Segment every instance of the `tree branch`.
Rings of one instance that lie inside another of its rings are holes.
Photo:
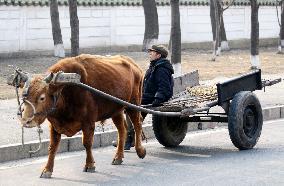
[[[228,8],[234,4],[235,0],[232,0],[230,4],[225,8],[223,8],[223,12],[228,9]]]

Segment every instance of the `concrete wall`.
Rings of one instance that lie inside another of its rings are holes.
[[[79,6],[78,11],[80,26],[80,48],[118,46],[141,45],[143,41],[144,29],[144,14],[142,6],[101,6],[83,7]],[[0,52],[16,52],[30,50],[53,50],[53,45],[49,7],[17,6],[0,6]],[[200,42],[212,40],[211,26],[208,6],[180,6],[182,38],[182,43]],[[235,6],[224,12],[224,19],[228,40],[246,39],[250,38],[250,6]],[[279,28],[276,15],[275,7],[269,7],[260,7],[259,13],[260,29],[260,38],[278,38]],[[158,7],[160,30],[159,43],[168,43],[170,30],[170,6]],[[70,49],[70,37],[69,14],[68,7],[61,6],[59,9],[60,15],[60,20],[64,45],[66,49]]]

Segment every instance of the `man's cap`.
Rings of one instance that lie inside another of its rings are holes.
[[[165,57],[166,58],[168,54],[168,52],[167,48],[163,45],[152,45],[152,47],[148,49],[148,53],[150,51],[154,51],[162,55],[162,57]]]

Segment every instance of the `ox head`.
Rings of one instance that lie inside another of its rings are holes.
[[[50,83],[53,77],[52,73],[45,77],[41,75],[36,75],[31,77],[26,74],[21,74],[21,79],[24,83],[24,85],[19,87],[23,88],[22,95],[22,103],[20,103],[19,108],[18,116],[22,125],[29,128],[38,126],[43,123],[49,113],[53,111],[56,103],[56,99],[53,92],[51,92]]]

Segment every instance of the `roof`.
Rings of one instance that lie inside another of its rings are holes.
[[[142,0],[77,0],[78,2],[78,6],[142,6]],[[0,0],[0,5],[25,6],[48,6],[50,0]],[[180,5],[204,6],[208,6],[209,4],[209,0],[180,0]],[[275,6],[277,1],[278,0],[258,0],[259,4],[263,6]],[[250,5],[250,0],[235,0],[234,5],[239,6],[245,6]],[[159,6],[166,6],[170,5],[170,0],[156,0],[156,4]],[[68,5],[68,0],[58,0],[58,5],[63,6]]]

